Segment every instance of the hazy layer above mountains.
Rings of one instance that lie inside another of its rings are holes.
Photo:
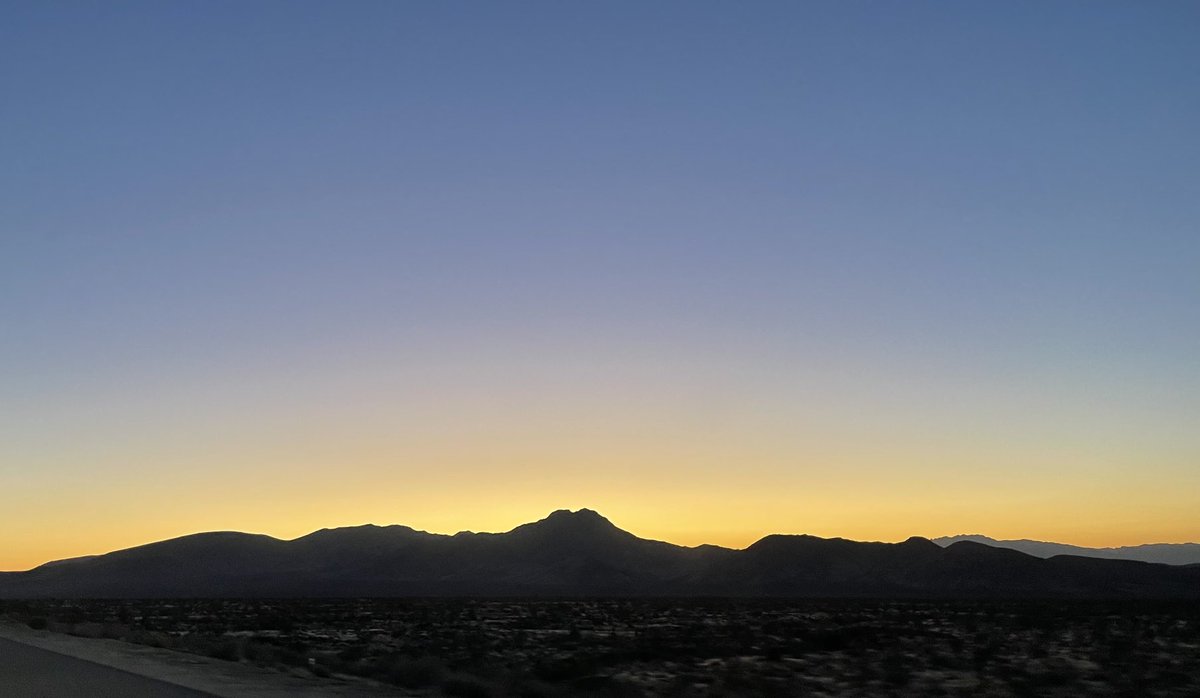
[[[858,542],[801,535],[769,535],[742,551],[710,546],[686,547],[640,538],[618,528],[596,512],[584,509],[574,513],[563,510],[505,533],[432,534],[402,526],[325,529],[291,541],[235,532],[202,533],[97,556],[51,563],[26,572],[0,574],[0,597],[118,598],[193,597],[638,596],[981,598],[996,597],[1112,598],[1200,598],[1200,566],[1175,567],[1141,562],[1065,556],[1046,559],[971,541],[960,541],[943,547],[918,536],[899,543]]]
[[[1016,540],[999,540],[978,534],[937,537],[932,541],[944,547],[964,540],[991,546],[1011,549],[1042,558],[1048,558],[1058,555],[1069,555],[1121,560],[1128,560],[1175,565],[1200,564],[1200,544],[1194,543],[1168,544],[1164,543],[1102,548],[1091,548],[1058,543],[1024,539]]]

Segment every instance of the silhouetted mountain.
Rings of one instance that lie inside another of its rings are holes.
[[[502,533],[433,534],[401,526],[366,526],[321,530],[289,542],[262,535],[225,532],[196,534],[102,555],[56,562],[25,572],[0,574],[0,597],[95,597],[496,596],[698,596],[913,597],[1200,597],[1200,568],[1061,556],[1047,560],[1002,548],[966,541],[943,547],[921,537],[894,544],[784,535],[770,535],[741,551],[711,546],[685,547],[640,538],[618,528],[598,513],[585,509],[577,512],[557,511],[542,520]]]
[[[99,555],[88,555],[74,558],[70,558],[52,561],[44,563],[38,567],[46,568],[66,564],[73,564],[97,557]]]
[[[1176,565],[1200,564],[1200,543],[1187,543],[1171,544],[1165,543],[1103,548],[1090,548],[1065,544],[1024,539],[1018,540],[998,540],[978,534],[942,537],[933,539],[936,544],[946,546],[962,541],[969,541],[997,547],[1008,548],[1041,558],[1048,558],[1058,555],[1069,555],[1112,559],[1129,560]]]

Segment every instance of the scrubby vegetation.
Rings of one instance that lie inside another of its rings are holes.
[[[824,695],[1037,696],[1060,695],[1179,696],[1200,694],[1200,604],[1159,602],[956,602],[683,600],[573,600],[551,601],[475,600],[199,600],[111,601],[0,601],[4,615],[32,626],[89,637],[106,637],[267,666],[301,667],[320,676],[347,675],[367,677],[416,693],[474,698],[509,696],[820,696]]]

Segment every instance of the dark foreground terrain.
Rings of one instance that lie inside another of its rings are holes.
[[[157,680],[0,638],[0,694],[8,698],[43,698],[59,696],[87,696],[94,698],[205,698],[207,694]]]
[[[937,602],[716,600],[300,600],[0,601],[3,614],[30,625],[84,636],[110,637],[255,664],[304,666],[315,673],[368,676],[396,686],[399,693],[462,696],[816,696],[829,695],[1028,696],[1200,696],[1200,605],[1194,602],[972,601]]]

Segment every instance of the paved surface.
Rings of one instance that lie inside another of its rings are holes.
[[[82,698],[116,696],[214,696],[225,698],[388,698],[418,695],[428,698],[428,692],[414,693],[355,677],[319,678],[302,669],[290,667],[272,669],[109,639],[94,639],[38,630],[0,618],[0,698],[76,696]],[[78,672],[95,673],[78,667],[73,662],[79,662],[99,670],[126,676],[152,690],[125,687],[125,681],[106,673],[97,688],[77,680]],[[25,662],[29,649],[49,652],[52,657],[34,657]],[[37,684],[38,681],[65,681],[60,692],[59,685]],[[110,692],[107,687],[120,680],[122,686]],[[71,665],[72,670],[57,670],[65,663]],[[64,673],[60,679],[54,676],[55,672]]]
[[[77,698],[82,697],[107,698],[137,698],[142,696],[159,698],[210,698],[211,694],[187,688],[5,639],[0,639],[0,694],[7,698]]]

